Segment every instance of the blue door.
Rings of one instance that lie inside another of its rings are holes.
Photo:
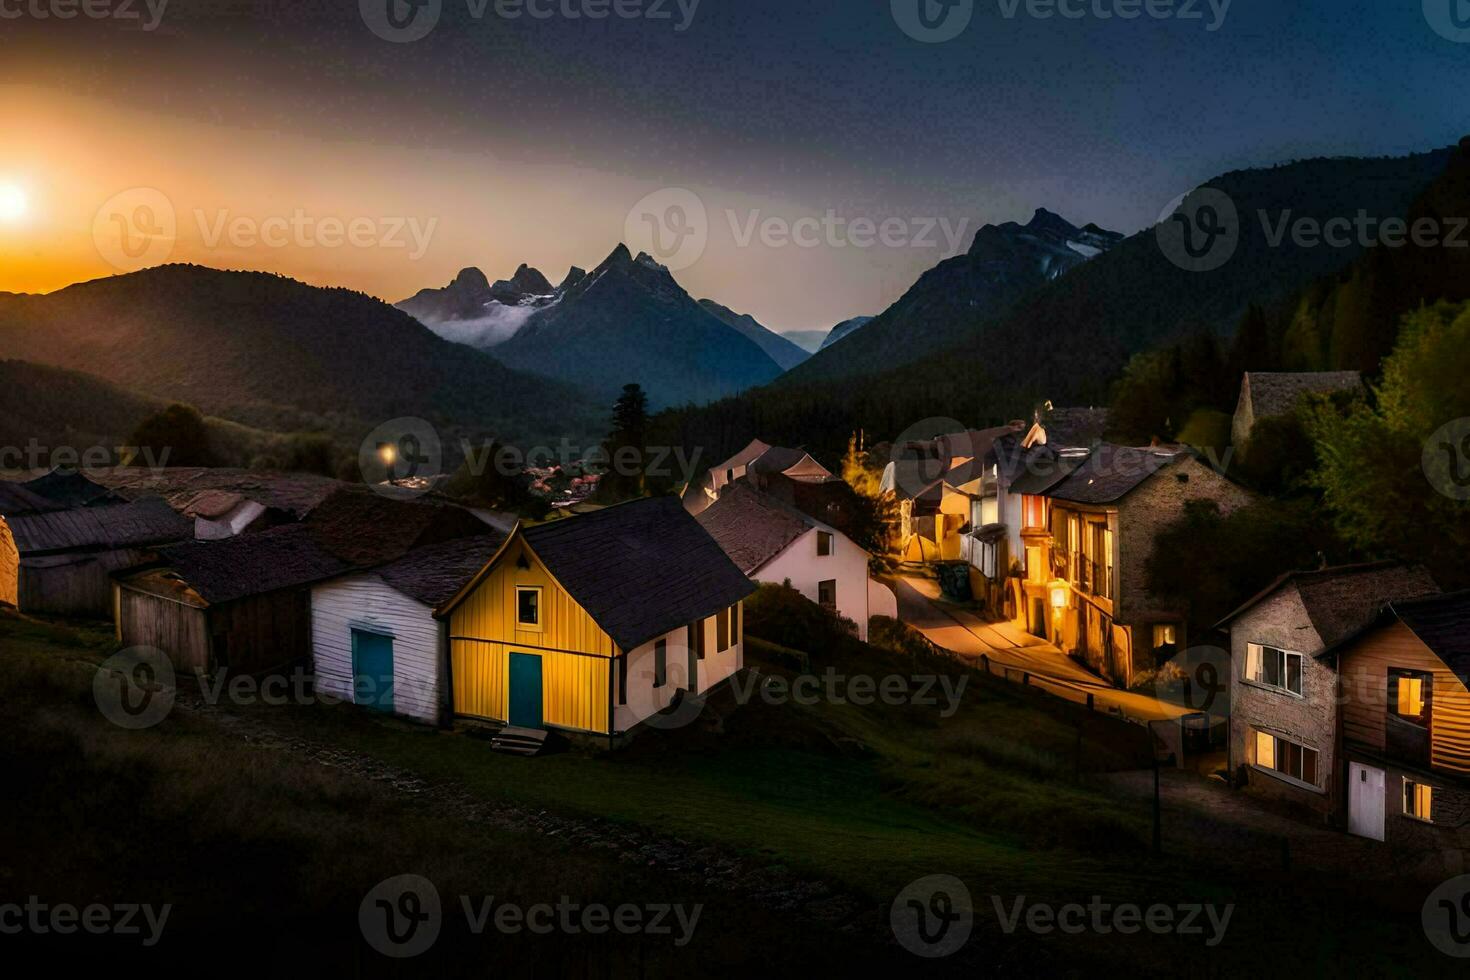
[[[542,703],[542,662],[540,656],[511,652],[509,666],[509,724],[516,727],[539,729],[543,726]]]
[[[371,632],[353,629],[352,634],[352,646],[354,681],[354,702],[385,713],[393,713],[394,705],[393,642],[391,637]]]

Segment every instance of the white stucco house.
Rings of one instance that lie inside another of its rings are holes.
[[[859,639],[867,640],[869,618],[874,615],[895,616],[897,603],[889,588],[868,578],[869,553],[839,531],[769,495],[739,484],[732,486],[698,516],[699,521],[745,575],[757,581],[778,584],[786,581],[808,598],[835,611],[856,623]]]

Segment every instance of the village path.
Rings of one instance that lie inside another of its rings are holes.
[[[1029,675],[1030,683],[1067,700],[1085,703],[1090,694],[1096,710],[1110,712],[1140,723],[1177,718],[1188,713],[1188,709],[1148,695],[1117,689],[1073,660],[1048,641],[1031,635],[1009,622],[990,623],[965,610],[939,604],[939,583],[926,577],[901,574],[882,579],[895,592],[900,620],[924,634],[931,642],[967,660],[979,661],[983,655],[990,661],[992,672],[1004,667],[1009,678],[1019,681],[1022,674]]]

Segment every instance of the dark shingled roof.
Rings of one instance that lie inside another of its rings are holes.
[[[1088,458],[1085,454],[1061,455],[1054,449],[1048,446],[1034,448],[1012,462],[1011,468],[1015,474],[1008,490],[1012,493],[1034,495],[1043,495],[1082,466]]]
[[[1455,593],[1391,602],[1389,609],[1465,684],[1470,687],[1470,590]]]
[[[390,586],[408,596],[435,608],[451,598],[489,562],[508,536],[497,532],[428,546],[417,549],[395,562],[377,569],[376,573]]]
[[[303,524],[292,524],[253,534],[248,534],[211,542],[192,542],[162,549],[160,553],[161,561],[210,604],[225,603],[251,596],[304,586],[351,571],[350,564],[324,550]]]
[[[630,650],[678,627],[712,615],[751,594],[755,588],[693,516],[672,496],[638,500],[580,516],[533,527],[521,533],[558,581],[623,651]]]
[[[490,532],[492,528],[466,509],[431,498],[402,499],[389,497],[361,488],[343,488],[332,493],[313,510],[303,523],[326,550],[354,567],[370,567],[397,560],[413,549],[427,545]]]
[[[1288,414],[1294,410],[1302,394],[1362,389],[1362,379],[1358,372],[1344,371],[1339,372],[1291,373],[1247,372],[1244,382],[1250,393],[1253,416],[1256,420]]]
[[[89,470],[88,474],[95,481],[129,498],[145,495],[160,495],[176,506],[181,506],[207,490],[233,492],[267,507],[289,512],[300,520],[334,492],[345,486],[342,482],[326,477],[307,474],[287,474],[224,468],[180,467],[176,468],[116,467]]]
[[[1389,561],[1329,567],[1311,571],[1293,571],[1282,575],[1215,625],[1223,627],[1288,584],[1296,587],[1312,625],[1321,639],[1325,650],[1363,629],[1388,601],[1438,594],[1439,588],[1426,569]]]
[[[24,484],[25,488],[63,507],[87,506],[100,503],[121,502],[123,498],[109,489],[94,482],[78,471],[57,468],[44,475]]]
[[[1072,473],[1043,492],[1045,496],[1078,503],[1105,504],[1116,502],[1162,469],[1185,458],[1189,453],[1102,444],[1095,448]]]
[[[130,503],[101,505],[44,512],[8,519],[21,556],[79,550],[103,550],[142,547],[187,540],[193,536],[193,522],[177,515],[164,499],[144,498]]]
[[[767,494],[761,493],[741,484],[736,484],[696,518],[743,573],[750,575],[776,556],[803,534],[817,524],[813,519]]]
[[[23,484],[7,481],[0,481],[0,516],[11,517],[59,509],[58,505],[28,489]]]

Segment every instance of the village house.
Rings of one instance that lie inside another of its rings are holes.
[[[702,696],[740,671],[744,663],[742,601],[756,588],[677,498],[647,498],[533,527],[517,527],[486,566],[437,612],[448,625],[453,712],[456,718],[535,730],[553,729],[613,746],[679,698]]]
[[[1347,792],[1337,795],[1346,828],[1353,834],[1382,841],[1452,874],[1463,872],[1470,852],[1470,678],[1470,591],[1390,601],[1366,629],[1337,643],[1320,655],[1337,669],[1341,702],[1338,729]]]
[[[1231,673],[1229,684],[1230,735],[1228,745],[1230,769],[1247,791],[1295,806],[1327,822],[1338,811],[1342,769],[1337,750],[1337,673],[1333,663],[1321,654],[1368,625],[1384,602],[1438,593],[1437,585],[1425,570],[1391,561],[1291,572],[1281,576],[1216,625],[1230,633]]]
[[[1015,621],[1084,661],[1118,685],[1126,687],[1186,646],[1186,607],[1150,592],[1145,571],[1159,533],[1184,515],[1187,502],[1213,500],[1225,514],[1250,502],[1250,494],[1184,448],[1136,448],[1103,444],[1090,451],[1059,451],[1049,462],[1036,458],[1010,488],[1022,496],[1022,537],[1027,569]]]
[[[341,488],[330,495],[301,522],[213,541],[194,541],[160,549],[156,561],[115,574],[112,610],[120,643],[155,647],[168,655],[176,669],[260,674],[308,659],[311,649],[310,585],[353,571],[379,567],[427,545],[490,533],[493,529],[464,508],[426,500],[393,500],[362,489]]]
[[[9,567],[13,559],[16,569],[15,604],[22,612],[108,619],[112,610],[111,573],[149,560],[158,547],[191,539],[194,527],[178,515],[162,499],[147,497],[125,503],[100,503],[94,506],[52,507],[6,517],[15,558],[0,557],[0,568]]]
[[[807,597],[853,622],[859,639],[867,640],[869,620],[872,615],[895,616],[897,602],[890,589],[869,577],[870,554],[836,528],[823,523],[769,495],[738,483],[696,518],[744,574],[757,581],[776,584],[787,583]]]
[[[727,487],[744,480],[754,483],[758,489],[776,493],[795,505],[801,505],[794,485],[813,486],[842,481],[803,450],[771,445],[755,438],[743,449],[728,459],[710,468],[702,481],[690,483],[683,496],[684,504],[691,514],[697,515],[719,498]]]
[[[418,548],[390,564],[375,569],[347,574],[314,585],[310,598],[312,663],[316,690],[374,710],[435,724],[448,724],[452,716],[448,693],[449,648],[444,624],[435,617],[435,610],[450,599],[492,559],[508,535],[492,532]]]
[[[896,446],[882,476],[880,492],[891,496],[897,506],[896,547],[902,560],[914,562],[964,561],[967,547],[962,535],[973,526],[975,501],[985,496],[984,479],[993,459],[996,440],[1016,435],[1023,426],[1019,422],[1007,426],[942,434],[930,439],[913,440]]]
[[[1237,450],[1244,451],[1257,424],[1264,420],[1290,415],[1298,406],[1303,396],[1310,393],[1360,392],[1364,389],[1361,375],[1353,371],[1336,372],[1285,373],[1279,372],[1248,372],[1243,375],[1237,406],[1232,421],[1232,442]]]

